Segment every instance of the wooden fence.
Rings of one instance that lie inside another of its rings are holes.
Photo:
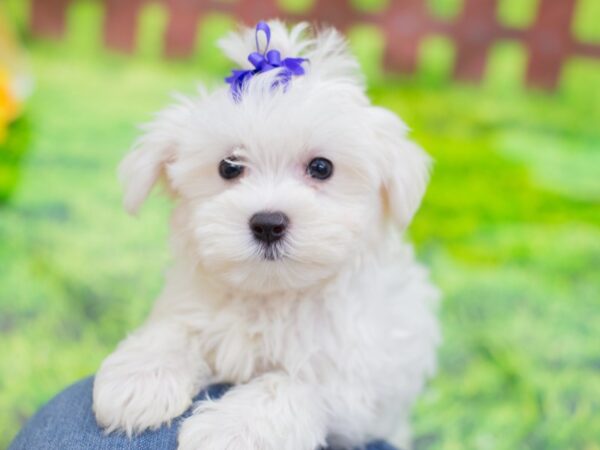
[[[349,0],[315,0],[311,9],[303,14],[290,13],[280,8],[277,0],[97,0],[103,2],[105,7],[104,36],[105,44],[110,48],[124,52],[134,52],[137,20],[144,3],[155,2],[162,3],[170,14],[164,38],[166,56],[183,57],[193,54],[198,28],[203,16],[214,11],[227,13],[250,25],[264,18],[280,17],[291,20],[314,20],[334,25],[343,30],[358,24],[371,24],[380,28],[385,38],[384,66],[388,71],[407,74],[414,73],[418,64],[419,45],[424,38],[433,35],[446,36],[454,42],[456,53],[454,75],[455,79],[477,82],[482,79],[491,45],[500,40],[520,41],[529,55],[526,76],[528,86],[552,90],[557,86],[563,64],[571,57],[577,55],[600,59],[600,45],[581,42],[575,39],[571,31],[572,21],[577,0],[539,0],[536,18],[530,27],[524,29],[507,27],[497,20],[497,0],[463,0],[463,8],[457,18],[451,21],[442,20],[432,15],[424,0],[390,0],[383,11],[369,12],[356,9]],[[59,37],[64,33],[66,12],[71,0],[32,0],[31,27],[35,35],[45,37]]]

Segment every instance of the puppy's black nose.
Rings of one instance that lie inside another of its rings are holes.
[[[248,223],[255,238],[260,241],[265,243],[270,244],[279,240],[285,235],[286,229],[289,223],[288,217],[283,212],[260,212],[253,215]]]

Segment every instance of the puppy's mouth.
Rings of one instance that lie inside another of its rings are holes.
[[[285,255],[283,247],[280,243],[273,243],[271,244],[261,244],[259,250],[260,257],[265,260],[271,261],[275,261],[283,259]]]

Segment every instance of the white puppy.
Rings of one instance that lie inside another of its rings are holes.
[[[119,168],[125,187],[125,207],[135,213],[156,182],[163,177],[176,202],[170,227],[174,262],[166,278],[166,284],[147,323],[121,343],[102,365],[94,381],[94,409],[98,422],[109,431],[120,430],[132,434],[168,423],[190,407],[195,393],[211,383],[225,381],[236,384],[220,401],[202,403],[182,425],[179,434],[180,450],[314,450],[327,444],[337,449],[363,445],[368,439],[383,438],[405,446],[411,405],[435,367],[435,351],[439,339],[434,310],[437,293],[399,234],[410,223],[426,188],[430,158],[407,138],[407,128],[392,112],[370,105],[355,61],[341,36],[331,28],[311,34],[303,23],[288,31],[281,22],[270,22],[270,49],[280,50],[282,58],[302,56],[300,74],[286,77],[284,68],[252,74],[232,96],[231,85],[183,101],[160,112]],[[252,69],[245,58],[257,48],[264,56],[265,34],[248,29],[224,39],[222,49],[240,66]]]

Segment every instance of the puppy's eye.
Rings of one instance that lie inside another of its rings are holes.
[[[235,158],[228,158],[221,161],[219,165],[219,173],[222,178],[226,180],[230,180],[236,178],[242,174],[244,170],[244,166],[241,164],[236,162]]]
[[[308,175],[315,179],[324,180],[329,178],[332,176],[334,167],[332,162],[326,158],[318,157],[310,161],[307,167],[307,171]]]

